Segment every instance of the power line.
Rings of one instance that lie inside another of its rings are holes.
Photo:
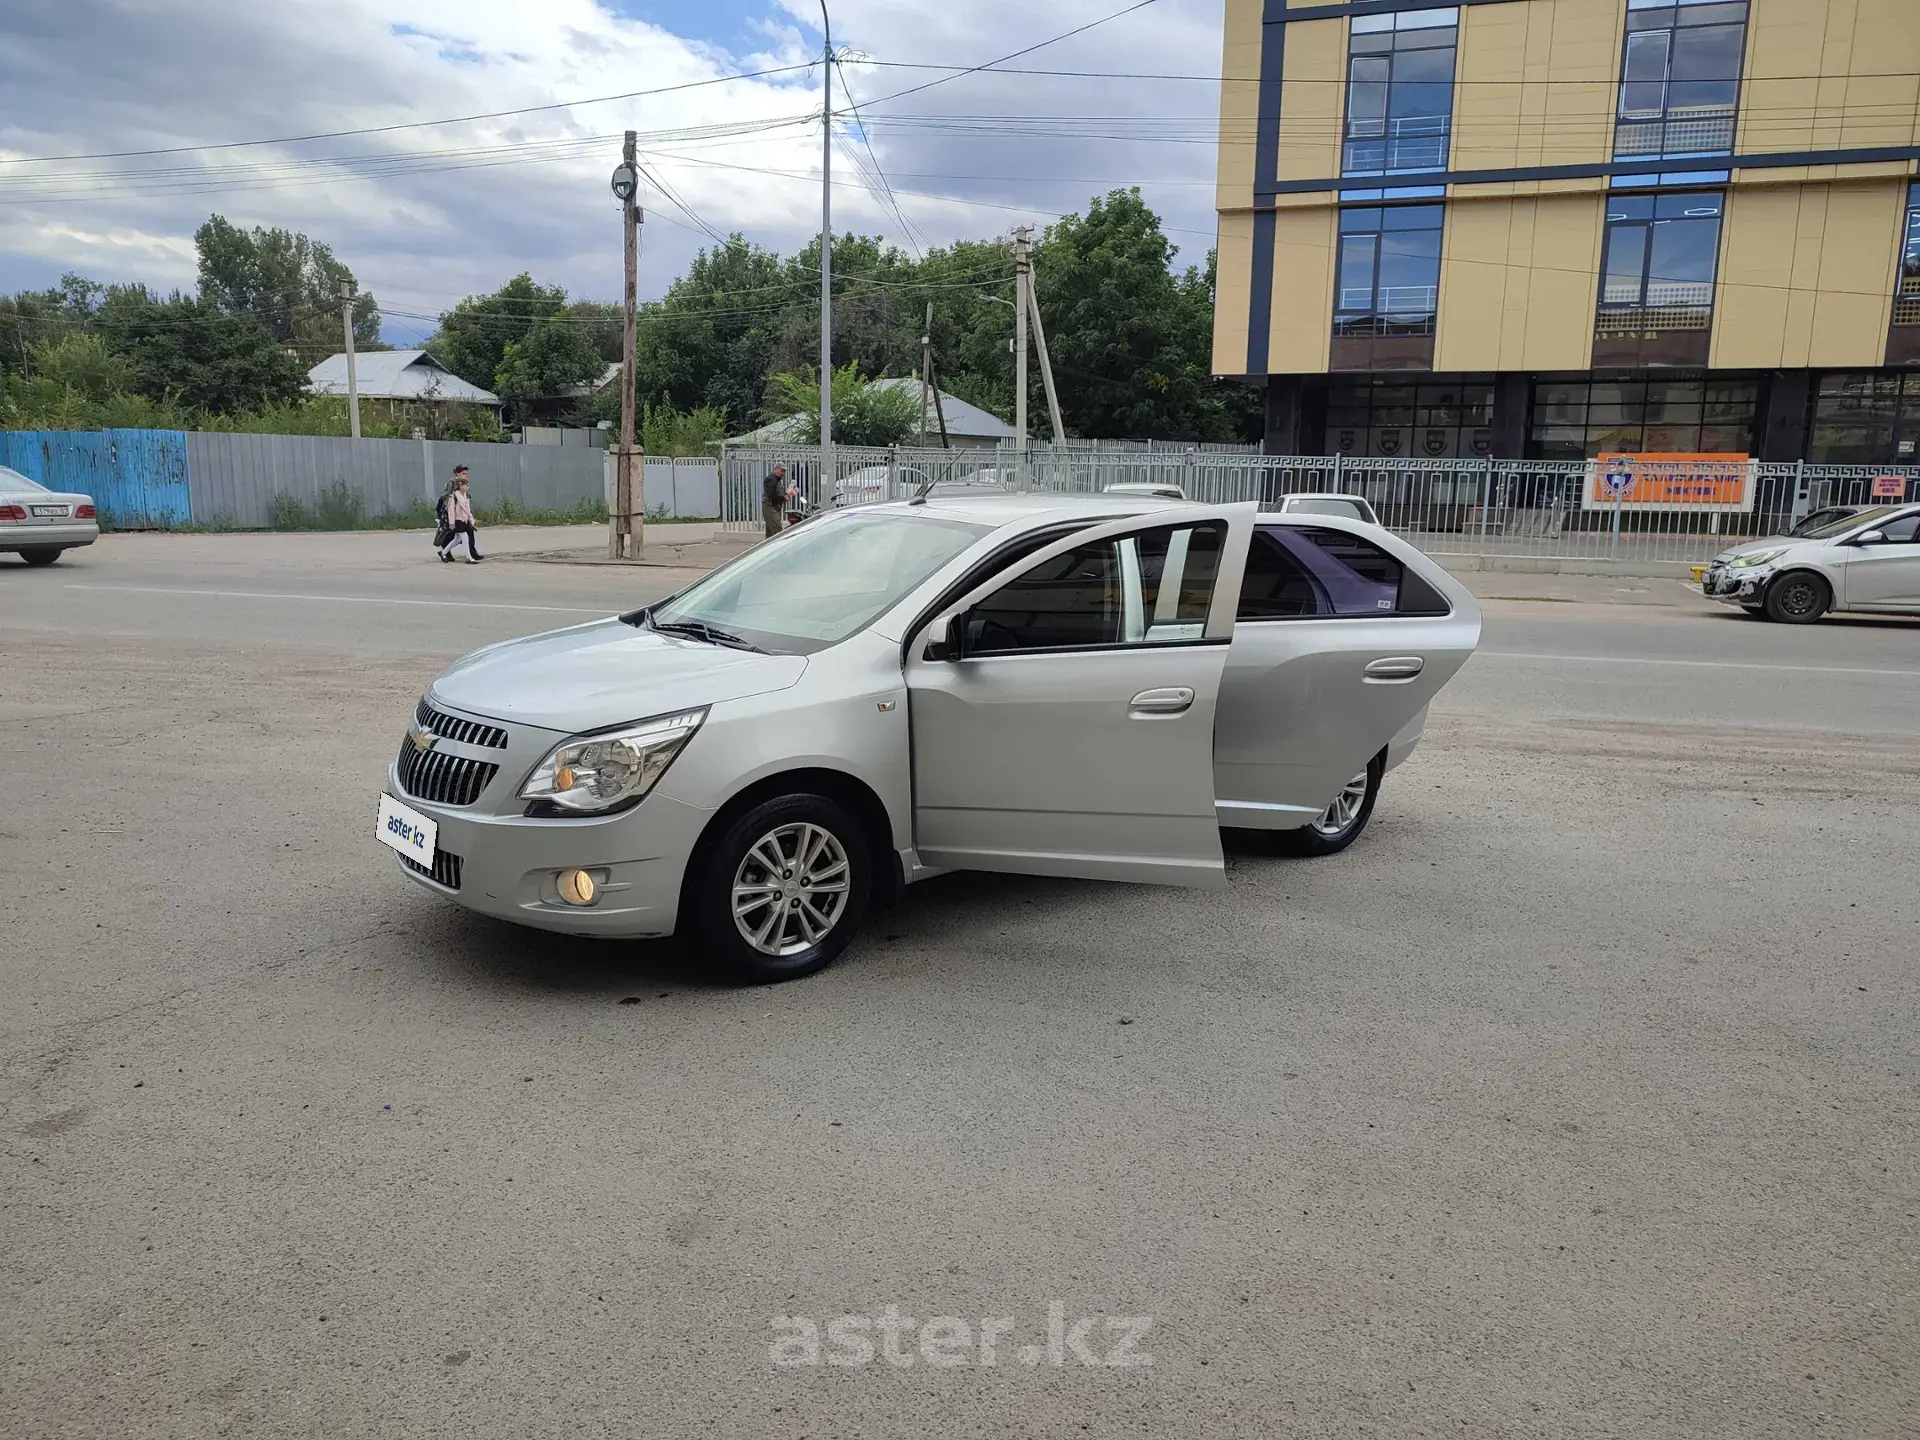
[[[965,76],[987,70],[1086,32],[1154,4],[1158,0],[1137,0],[1134,4],[1050,38],[982,64],[961,68],[954,73],[887,95],[871,104],[876,107],[912,95]]]
[[[465,123],[635,99],[810,69],[810,62],[726,75],[662,87],[460,116],[292,136],[109,152],[97,152],[60,156],[17,157],[0,163],[18,165],[66,161],[127,158],[299,143]]]
[[[873,172],[885,191],[886,197],[917,257],[922,255],[924,236],[917,236],[915,228],[902,209],[882,168],[870,140],[864,120],[860,114],[859,105],[847,81],[844,69],[836,60],[833,68],[839,72],[842,89],[847,97],[861,141],[871,159]],[[826,78],[831,85],[831,75]]]

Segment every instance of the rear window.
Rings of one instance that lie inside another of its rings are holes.
[[[49,493],[46,488],[28,477],[8,467],[0,466],[0,489],[10,488],[18,492],[27,491],[39,493]]]
[[[1241,621],[1398,615],[1444,615],[1450,612],[1446,601],[1428,582],[1370,540],[1342,531],[1311,526],[1258,526],[1250,548],[1237,615]]]
[[[1360,505],[1352,501],[1339,499],[1308,499],[1288,503],[1288,513],[1329,515],[1366,521],[1371,518]]]

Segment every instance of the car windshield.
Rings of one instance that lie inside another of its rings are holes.
[[[1858,527],[1882,520],[1895,513],[1900,507],[1880,506],[1836,516],[1816,525],[1808,525],[1820,517],[1811,516],[1790,534],[1795,538],[1823,539],[1835,537]]]
[[[772,651],[808,653],[836,644],[863,628],[987,533],[991,527],[897,510],[850,512],[814,520],[761,545],[648,612],[656,626],[703,624]]]
[[[1340,499],[1305,499],[1289,504],[1287,508],[1289,513],[1321,514],[1364,520],[1369,518],[1356,502]]]
[[[8,489],[38,493],[49,493],[46,488],[22,474],[7,467],[0,466],[0,489]]]

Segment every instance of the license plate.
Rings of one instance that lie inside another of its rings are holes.
[[[397,852],[428,868],[432,868],[437,846],[437,823],[390,796],[383,795],[380,800],[376,838]]]
[[[32,516],[50,518],[62,518],[68,514],[68,507],[61,505],[34,505],[30,507]]]

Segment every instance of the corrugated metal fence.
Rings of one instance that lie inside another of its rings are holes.
[[[107,523],[118,528],[158,528],[195,524],[268,529],[296,512],[312,523],[352,524],[352,518],[420,514],[431,524],[431,510],[457,464],[467,464],[476,507],[495,507],[506,501],[528,510],[566,511],[601,501],[603,452],[599,449],[478,443],[108,429],[96,432],[0,431],[0,462],[52,488],[89,494]]]
[[[0,431],[0,463],[51,489],[90,495],[104,519],[124,527],[161,527],[189,523],[192,518],[186,434],[176,431],[112,429],[92,432],[36,431]]]

